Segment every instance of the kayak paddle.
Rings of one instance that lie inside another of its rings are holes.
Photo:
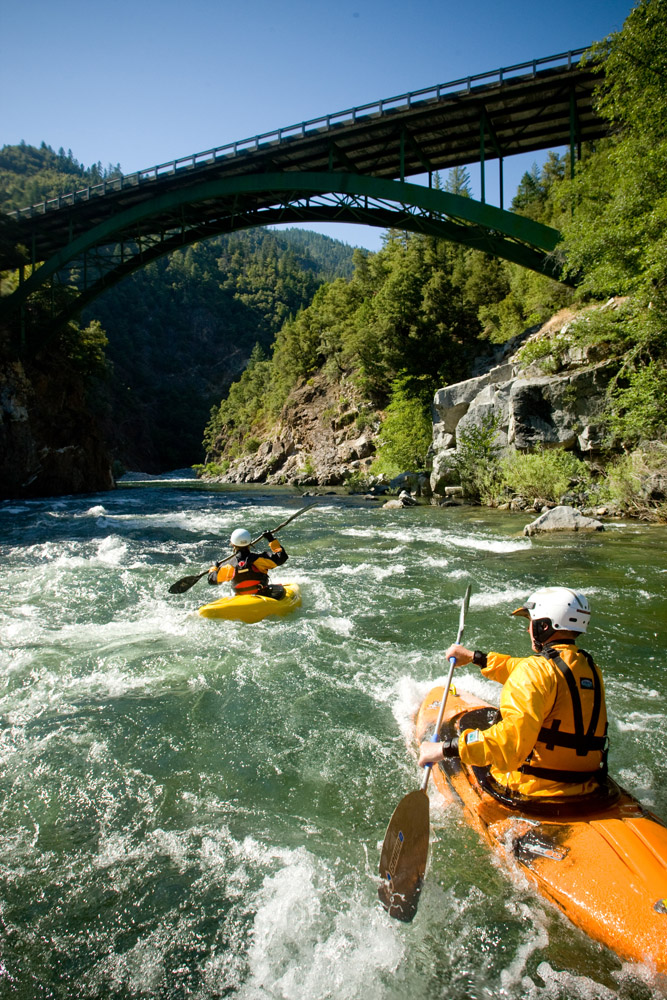
[[[173,584],[169,589],[169,593],[178,594],[184,593],[197,583],[202,577],[208,575],[209,569],[198,574],[184,577]],[[315,506],[317,501],[300,509],[280,524],[275,528],[271,529],[271,533],[275,534],[298,516]],[[234,552],[226,558],[220,561],[217,565],[222,565],[234,558]],[[250,543],[251,547],[260,541],[264,534],[262,533]]]
[[[411,921],[415,915],[424,878],[428,854],[430,826],[429,813],[429,799],[427,793],[431,765],[426,765],[421,788],[407,794],[397,806],[390,820],[382,847],[379,870],[382,882],[378,888],[378,896],[389,915],[405,922]],[[437,742],[456,662],[455,657],[449,657],[450,668],[440,707],[432,741]],[[457,643],[461,641],[472,588],[468,585],[461,606]]]

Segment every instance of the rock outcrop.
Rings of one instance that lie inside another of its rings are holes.
[[[0,499],[52,496],[114,489],[110,458],[86,401],[82,380],[72,369],[52,359],[48,367],[35,364],[28,366],[17,360],[6,362],[0,369]]]
[[[530,536],[537,534],[558,531],[599,531],[604,530],[604,525],[599,520],[586,516],[579,510],[567,505],[559,505],[542,513],[537,519],[524,527],[523,535]]]
[[[351,472],[368,473],[376,449],[374,441],[380,422],[378,415],[359,400],[354,388],[332,383],[324,376],[320,374],[300,383],[292,392],[271,440],[263,442],[253,454],[244,456],[232,463],[224,474],[225,482],[259,482],[276,483],[289,482],[298,485],[341,485]]]
[[[456,479],[453,465],[458,437],[466,431],[484,426],[490,416],[496,420],[495,441],[501,449],[533,450],[539,447],[560,446],[586,456],[593,457],[601,447],[601,426],[608,384],[616,369],[612,362],[597,358],[594,350],[562,349],[558,356],[546,353],[541,363],[522,365],[515,341],[509,347],[511,353],[476,377],[441,389],[435,394],[434,405],[432,490],[439,495]],[[523,342],[564,335],[572,317],[570,310],[564,310]],[[543,368],[559,369],[547,374]]]

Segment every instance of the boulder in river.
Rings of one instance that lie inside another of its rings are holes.
[[[584,516],[578,509],[565,505],[559,505],[543,513],[534,521],[524,527],[524,535],[529,536],[540,533],[554,531],[597,531],[604,530],[604,525],[597,519]]]
[[[398,497],[390,500],[383,504],[383,508],[394,509],[399,509],[409,507],[418,506],[418,502],[405,490],[402,490]]]

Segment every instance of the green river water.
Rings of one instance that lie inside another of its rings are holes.
[[[230,530],[243,525],[257,535],[308,502],[286,488],[207,488],[189,481],[127,485],[112,493],[0,504],[1,584],[0,725],[0,998],[240,998],[244,1000],[429,1000],[663,997],[667,988],[649,969],[627,965],[591,941],[536,895],[521,875],[502,866],[451,805],[446,807],[431,784],[432,843],[429,866],[417,916],[409,926],[390,920],[377,900],[377,867],[386,825],[400,797],[420,785],[411,719],[431,684],[448,673],[443,651],[456,635],[461,597],[469,582],[473,589],[464,638],[468,646],[527,653],[525,625],[508,615],[532,589],[550,582],[579,588],[590,597],[594,619],[585,644],[604,669],[611,723],[610,770],[623,785],[667,818],[666,645],[667,528],[629,522],[610,525],[605,532],[526,539],[521,532],[530,517],[468,508],[421,507],[393,512],[357,497],[325,496],[281,535],[291,559],[272,578],[300,583],[304,606],[291,616],[254,625],[205,620],[193,612],[215,592],[204,579],[185,595],[168,595],[169,584],[227,553]],[[468,667],[457,672],[457,684],[497,703],[500,688]]]

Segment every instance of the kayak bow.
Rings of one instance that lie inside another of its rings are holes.
[[[537,804],[531,799],[510,808],[501,790],[490,783],[485,768],[468,767],[458,759],[448,759],[433,767],[433,780],[447,801],[462,801],[465,818],[513,868],[517,865],[544,897],[554,903],[577,927],[627,960],[650,963],[658,972],[667,973],[667,826],[627,792],[610,780],[603,794],[574,806],[572,800]],[[495,721],[496,710],[473,696],[450,690],[440,736],[448,739],[468,727],[485,729]],[[431,738],[444,690],[442,686],[431,689],[419,711],[416,724],[417,742]]]

